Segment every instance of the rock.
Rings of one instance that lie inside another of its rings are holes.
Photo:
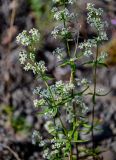
[[[111,84],[112,89],[116,89],[116,74],[112,77]]]
[[[110,151],[107,151],[103,153],[102,154],[104,160],[116,160],[116,153],[113,153],[115,152],[108,150]]]

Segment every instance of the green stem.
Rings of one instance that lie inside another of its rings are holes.
[[[93,104],[92,111],[92,146],[93,156],[93,160],[95,160],[95,155],[94,157],[95,150],[94,135],[94,124],[95,112],[96,98],[96,93],[97,79],[97,67],[98,53],[98,46],[99,48],[98,43],[97,44],[96,54],[95,61],[94,69],[93,78],[94,88],[92,100]]]
[[[70,153],[69,160],[73,160],[73,158],[72,147],[71,148]],[[71,146],[71,143],[70,144]]]
[[[75,59],[77,51],[79,40],[79,33],[80,35],[79,31],[78,29],[78,31],[77,38],[75,43],[75,47],[74,56]]]
[[[67,38],[65,38],[65,43],[67,51],[67,56],[69,59],[70,55],[70,50]],[[63,23],[65,29],[66,27],[66,22],[65,18],[63,18]],[[64,10],[66,7],[65,0],[63,1],[64,5]]]
[[[76,69],[75,66],[74,61],[73,64],[71,66],[71,72],[70,83],[73,83],[74,85],[74,78]],[[73,126],[74,128],[74,124],[78,123],[77,122],[76,114],[76,110],[75,106],[76,108],[75,103],[74,101],[72,108],[73,106],[73,112],[75,117],[74,120]],[[76,153],[76,159],[79,160],[79,154],[78,145],[79,144],[75,143]],[[75,128],[74,131],[73,136],[75,133],[76,131],[78,135],[78,129],[77,131],[78,127],[75,131]],[[72,96],[74,96],[74,90],[72,90]]]

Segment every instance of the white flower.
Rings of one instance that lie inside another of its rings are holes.
[[[70,13],[68,9],[66,7],[64,10],[58,11],[55,12],[54,17],[56,20],[63,20],[69,18],[70,18]]]
[[[55,85],[57,89],[62,88],[64,85],[62,81],[60,80],[61,81],[57,81]]]
[[[69,5],[70,4],[72,4],[76,1],[74,0],[68,0]]]
[[[43,158],[48,159],[50,158],[50,152],[48,148],[44,150],[43,154]]]
[[[45,105],[45,100],[44,99],[40,99],[40,100],[35,99],[33,102],[35,107],[41,106]]]
[[[20,44],[24,45],[25,46],[29,46],[31,44],[30,37],[28,35],[27,31],[25,30],[21,33],[19,33],[19,34],[16,38],[17,43]]]
[[[65,3],[72,4],[76,1],[74,0],[65,0]],[[60,0],[51,0],[55,3],[60,3],[62,1]]]
[[[36,98],[33,102],[35,107],[38,107],[38,100]]]
[[[55,27],[53,31],[50,33],[53,35],[54,39],[56,39],[59,33],[59,28],[57,27]]]
[[[40,39],[40,34],[38,30],[34,28],[29,31],[29,32],[31,35],[32,40],[36,42],[37,41]]]
[[[103,41],[109,40],[108,39],[107,35],[105,31],[101,31],[98,36],[97,39],[98,42]]]
[[[30,65],[29,61],[24,67],[25,72],[26,71],[33,70],[33,67],[31,63]]]
[[[50,93],[47,89],[43,89],[40,93],[40,98],[49,98],[50,97]]]
[[[61,33],[62,36],[64,37],[68,35],[69,33],[69,32],[68,28],[62,28]]]
[[[103,21],[102,22],[102,18],[101,20],[103,14],[103,10],[101,8],[97,9],[94,7],[94,4],[89,3],[87,4],[88,14],[88,18],[87,16],[88,25],[89,23],[91,27],[95,27],[99,32],[99,33],[104,30],[107,25],[107,23]]]
[[[39,94],[42,88],[43,87],[37,87],[33,90],[33,94]]]
[[[94,47],[96,47],[96,41],[94,39],[90,39],[85,42],[81,43],[80,42],[79,48],[82,49],[83,49],[83,54],[88,57],[93,54],[92,49]]]
[[[81,80],[81,84],[84,85],[88,84],[88,80],[84,78]]]
[[[32,42],[37,42],[39,40],[40,36],[40,35],[37,29],[34,28],[32,29],[28,32],[25,30],[24,29],[22,33],[19,33],[19,34],[16,38],[17,43],[23,45],[23,46],[27,46],[31,45]]]
[[[21,64],[24,64],[25,63],[27,59],[27,55],[26,51],[21,51],[19,55],[19,60]]]
[[[32,144],[37,144],[35,143],[39,141],[43,138],[39,135],[41,134],[36,130],[34,130],[32,134]]]
[[[62,60],[64,57],[64,48],[58,48],[60,47],[56,48],[53,52],[53,55],[57,57],[59,59],[57,60]]]
[[[105,61],[108,56],[108,53],[104,52],[101,52],[101,54],[98,58],[98,61],[102,63],[103,62]]]
[[[41,60],[41,62],[40,60],[38,64],[37,62],[38,69],[43,73],[48,69],[45,67],[45,62]]]

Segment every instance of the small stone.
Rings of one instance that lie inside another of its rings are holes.
[[[116,89],[116,75],[114,75],[111,82],[111,87],[114,89]]]

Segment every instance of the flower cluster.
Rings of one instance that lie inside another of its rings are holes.
[[[36,143],[41,141],[42,139],[42,138],[40,134],[37,130],[34,130],[32,134],[32,144],[36,144]]]
[[[72,4],[76,1],[74,0],[51,0],[55,3],[64,3],[65,1],[65,4]]]
[[[98,62],[103,63],[104,63],[104,62],[108,56],[109,55],[105,52],[101,52],[101,54],[98,58]]]
[[[38,30],[34,28],[32,29],[28,32],[25,30],[16,37],[16,39],[17,43],[23,45],[23,46],[27,46],[31,45],[31,44],[36,42],[37,44],[37,40],[38,42],[40,38],[40,34]]]
[[[35,42],[39,41],[40,38],[40,34],[38,30],[34,28],[30,30],[29,33],[33,41]]]
[[[18,36],[16,38],[17,43],[23,45],[23,46],[27,46],[31,44],[30,37],[28,35],[26,30],[25,29],[22,33],[18,34]]]
[[[35,63],[34,64],[33,66],[33,62],[27,62],[24,67],[24,70],[27,71],[32,70],[34,74],[38,74],[41,78],[42,74],[44,74],[47,69],[45,65],[45,62],[44,61],[40,61]]]
[[[79,44],[79,48],[83,50],[83,54],[88,57],[93,54],[92,49],[94,47],[96,47],[96,41],[94,39],[90,39],[86,41],[87,42],[81,43]]]
[[[53,33],[51,33],[55,40],[58,36],[63,38],[65,39],[68,38],[71,38],[71,34],[70,33],[69,28],[65,28],[65,27],[62,28],[58,26],[56,26],[52,32]]]
[[[45,89],[41,90],[43,89],[36,89],[34,93],[39,94],[39,95],[41,99],[42,100],[35,101],[35,104],[36,108],[38,104],[38,106],[41,105],[45,105],[45,100],[43,99],[46,99],[49,105],[49,101],[55,103],[55,105],[59,104],[63,101],[62,100],[67,98],[71,93],[70,93],[73,88],[74,90],[74,86],[73,84],[69,82],[68,83],[64,83],[61,81],[59,81],[57,82],[53,85],[49,86],[49,88]]]
[[[67,148],[63,146],[65,146],[65,143],[61,140],[63,139],[59,140],[55,138],[54,137],[51,141],[51,145],[52,151],[49,150],[51,149],[47,147],[44,151],[43,154],[43,158],[50,160],[57,160],[55,159],[60,160],[62,159],[62,153],[61,155],[62,149]]]
[[[64,57],[65,55],[64,48],[58,48],[60,47],[56,48],[53,52],[53,55],[56,56],[59,61],[61,61]]]
[[[47,69],[45,66],[45,62],[43,61],[35,62],[35,47],[34,45],[38,42],[40,38],[40,34],[38,30],[34,28],[32,30],[31,28],[28,32],[25,30],[21,33],[19,33],[19,34],[16,38],[17,43],[27,47],[28,47],[30,48],[26,50],[28,51],[24,51],[24,50],[19,53],[19,57],[20,63],[24,65],[24,70],[28,71],[31,70],[32,70],[34,74],[39,74],[41,77],[41,74],[44,74]]]
[[[90,24],[90,26],[96,28],[96,29],[98,33],[97,41],[100,42],[108,39],[105,31],[104,30],[107,26],[108,25],[107,22],[102,21],[103,10],[101,8],[97,9],[94,7],[94,4],[88,3],[87,6],[88,11],[88,15],[87,20],[88,24]]]
[[[89,24],[93,27],[94,27],[98,30],[103,30],[104,28],[104,23],[102,23],[101,19],[102,13],[103,15],[103,11],[100,7],[99,9],[94,8],[94,4],[88,3],[87,6],[87,8],[89,12],[88,11],[88,16],[87,20]]]
[[[59,20],[64,20],[69,19],[74,17],[74,13],[70,13],[68,9],[66,8],[62,10],[58,11],[56,7],[55,8],[54,7],[52,11],[54,14],[54,19]]]

